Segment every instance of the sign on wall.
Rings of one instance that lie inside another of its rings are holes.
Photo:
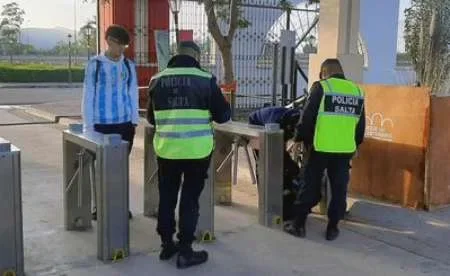
[[[155,43],[157,56],[158,70],[161,71],[165,69],[170,59],[170,55],[169,36],[169,31],[167,30],[156,30],[154,31],[155,37]]]

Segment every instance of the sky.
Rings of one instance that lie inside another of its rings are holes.
[[[91,3],[82,3],[82,0],[0,0],[0,6],[13,1],[17,2],[21,8],[25,10],[25,20],[22,27],[25,28],[32,27],[47,28],[62,27],[70,29],[74,29],[75,23],[77,29],[95,16],[96,12],[96,5]],[[73,20],[76,16],[76,21]]]
[[[89,19],[94,17],[96,5],[91,3],[82,3],[82,0],[14,0],[24,9],[26,13],[23,27],[41,27],[45,28],[62,27],[73,29],[75,24],[74,17],[76,16],[76,22],[77,28],[85,23]],[[410,0],[399,0],[401,5],[400,11],[407,7]],[[0,0],[0,4],[1,6],[12,1],[13,0]]]
[[[90,1],[84,4],[82,0],[15,0],[25,11],[25,21],[22,27],[25,28],[31,27],[48,28],[62,27],[70,29],[78,29],[90,19],[94,17],[96,13],[96,5]],[[403,12],[410,4],[410,0],[400,0],[399,36],[402,36],[401,30],[403,29],[402,23],[403,21]],[[14,0],[0,0],[0,6],[1,6]],[[403,49],[403,42],[400,38],[399,45],[399,49]],[[373,2],[377,0],[369,0]]]

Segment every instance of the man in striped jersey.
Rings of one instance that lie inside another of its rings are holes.
[[[105,37],[108,47],[106,51],[91,59],[86,66],[83,91],[82,108],[84,131],[94,131],[106,134],[120,134],[124,140],[129,142],[129,153],[131,151],[135,134],[135,128],[138,124],[139,120],[138,107],[138,87],[135,66],[132,62],[124,57],[124,52],[130,41],[130,37],[127,31],[123,27],[116,25],[112,25],[105,31]],[[95,209],[92,215],[93,220],[96,220],[97,214]],[[131,211],[129,212],[130,220],[132,217]]]

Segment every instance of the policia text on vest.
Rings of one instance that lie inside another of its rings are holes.
[[[155,132],[154,143],[155,151],[159,157],[175,160],[180,159],[199,159],[208,157],[211,153],[213,148],[213,133],[210,121],[209,98],[212,75],[197,68],[169,68],[157,74],[153,79],[156,83],[154,92],[151,96],[153,103],[153,109],[155,120],[156,134]]]
[[[325,95],[325,112],[332,112],[342,114],[360,115],[363,104],[363,98],[361,97],[350,96],[334,95]]]
[[[172,95],[167,97],[167,103],[169,107],[174,109],[177,108],[186,108],[190,106],[189,97],[185,96],[179,95],[179,89],[182,89],[186,87],[191,87],[192,82],[190,77],[182,76],[172,76],[165,78],[161,79],[161,88],[170,89]]]

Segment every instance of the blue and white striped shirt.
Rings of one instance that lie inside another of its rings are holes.
[[[102,54],[91,59],[86,66],[83,91],[82,109],[84,129],[88,130],[92,130],[95,124],[118,124],[132,121],[133,124],[138,124],[139,120],[138,107],[138,102],[139,98],[135,64],[128,60],[130,66],[131,76],[129,76],[129,72],[122,56],[119,61],[114,61]],[[97,66],[97,62],[100,62],[98,69],[98,76],[97,83],[95,83]],[[129,77],[131,77],[131,81],[127,82]]]

